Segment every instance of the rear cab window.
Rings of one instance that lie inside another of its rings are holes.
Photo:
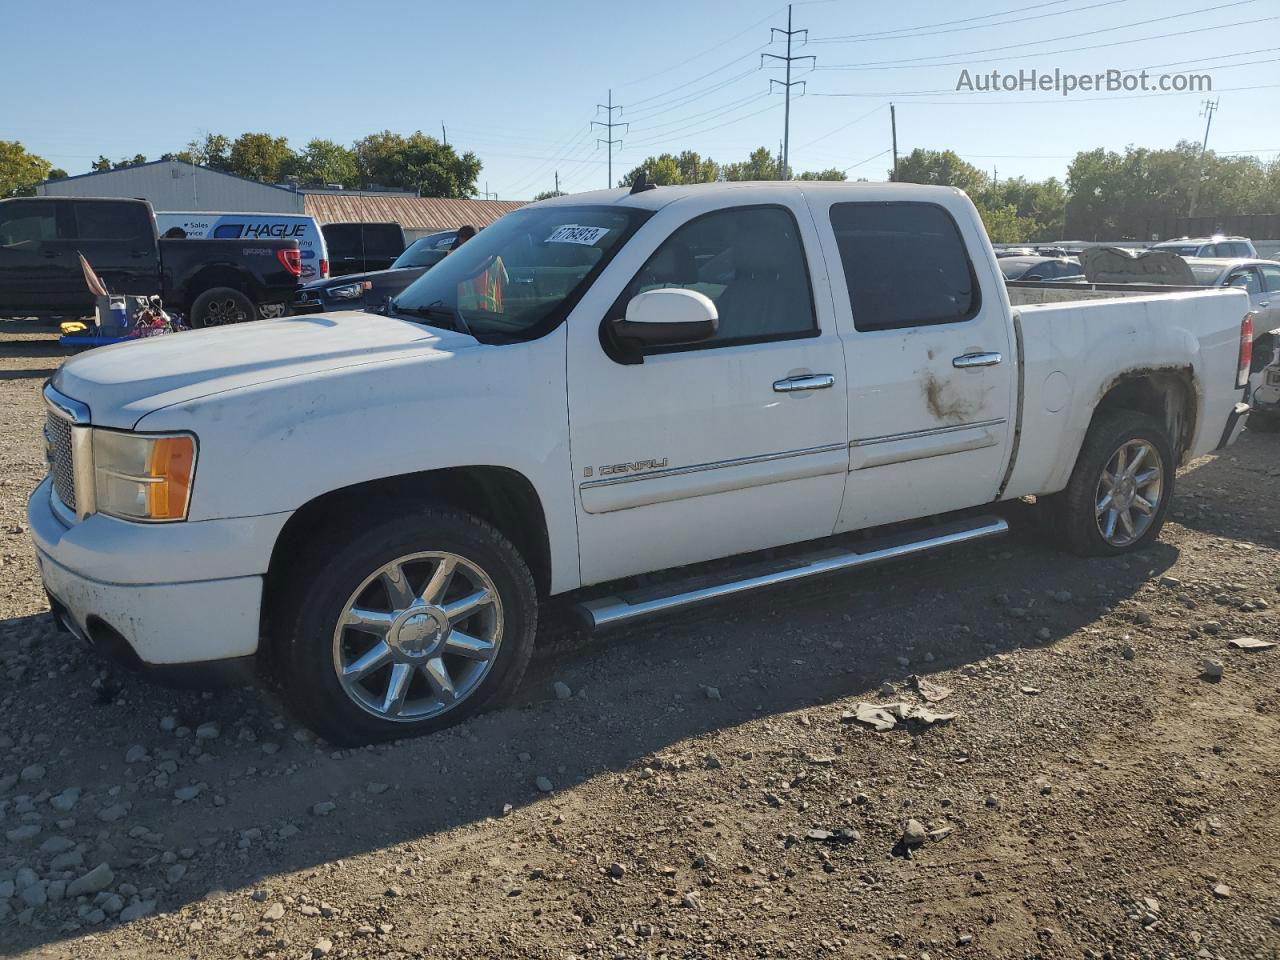
[[[938,204],[926,202],[863,202],[833,203],[829,215],[849,293],[855,329],[862,332],[964,322],[976,316],[981,306],[981,293],[965,242],[952,215]]]
[[[74,222],[75,239],[85,241],[151,241],[154,229],[149,211],[142,203],[85,202],[71,204]]]

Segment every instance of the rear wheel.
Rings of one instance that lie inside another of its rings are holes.
[[[252,301],[241,291],[228,287],[209,289],[197,297],[191,308],[190,325],[194,328],[203,328],[245,322],[258,319],[258,311]]]
[[[297,571],[280,616],[288,634],[279,680],[294,708],[310,726],[334,743],[351,744],[418,735],[449,726],[509,696],[518,685],[531,656],[536,625],[536,596],[530,572],[516,549],[498,530],[468,514],[451,508],[432,508],[365,527],[360,535],[330,542],[304,554],[313,558]]]
[[[1087,436],[1068,484],[1062,492],[1045,499],[1043,504],[1053,531],[1066,548],[1085,556],[1112,555],[1142,548],[1157,538],[1167,515],[1174,488],[1174,455],[1164,427],[1150,416],[1133,411],[1118,411],[1093,424]]]

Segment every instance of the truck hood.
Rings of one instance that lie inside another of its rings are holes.
[[[271,381],[321,375],[329,371],[414,357],[437,360],[479,344],[469,336],[393,317],[357,312],[339,312],[261,321],[220,328],[170,334],[92,350],[66,362],[52,379],[53,386],[65,395],[89,405],[93,424],[131,430],[143,416],[168,406]]]

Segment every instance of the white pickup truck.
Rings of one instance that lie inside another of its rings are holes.
[[[1007,528],[991,505],[1036,494],[1067,547],[1099,556],[1143,547],[1158,534],[1170,504],[1176,464],[1230,444],[1248,411],[1249,299],[1241,290],[1200,291],[1011,309],[1000,270],[973,204],[956,189],[898,184],[751,183],[609,190],[536,203],[505,216],[407,288],[386,315],[352,312],[271,320],[97,350],[68,361],[45,387],[50,474],[29,499],[30,526],[54,613],[68,629],[119,658],[170,675],[265,663],[303,719],[335,743],[357,743],[438,729],[512,693],[533,648],[540,598],[563,595],[589,627],[602,627],[751,589],[998,534]]]

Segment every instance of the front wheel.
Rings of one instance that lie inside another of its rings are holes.
[[[306,723],[334,744],[351,745],[418,735],[447,727],[506,698],[515,690],[530,660],[536,626],[536,593],[529,570],[514,546],[495,528],[460,510],[434,507],[369,526],[361,534],[308,551],[287,594],[279,620],[287,631],[280,681],[286,695]]]
[[[1050,525],[1064,546],[1085,557],[1113,555],[1142,548],[1155,540],[1163,526],[1173,494],[1175,462],[1171,444],[1163,425],[1152,418],[1136,411],[1118,411],[1093,424],[1089,431],[1066,489],[1046,499],[1043,505],[1049,515]]]

